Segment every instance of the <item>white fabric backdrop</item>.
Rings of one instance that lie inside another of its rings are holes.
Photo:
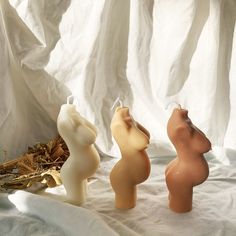
[[[149,151],[151,155],[168,155],[172,150],[166,134],[166,123],[170,113],[165,107],[170,101],[176,101],[189,110],[189,114],[194,123],[205,132],[214,145],[236,149],[236,34],[235,30],[236,8],[236,0],[190,0],[186,1],[164,0],[89,0],[85,1],[81,0],[0,0],[0,7],[0,101],[0,148],[7,151],[8,158],[12,158],[26,150],[27,146],[39,141],[46,141],[57,133],[55,123],[60,106],[71,92],[79,97],[79,112],[96,125],[99,131],[97,142],[100,149],[107,154],[118,155],[112,142],[109,126],[112,115],[110,108],[118,95],[130,109],[134,117],[151,132],[152,139]]]

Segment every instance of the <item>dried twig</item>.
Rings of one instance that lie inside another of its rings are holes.
[[[60,169],[68,157],[69,155],[69,151],[65,143],[61,137],[57,136],[55,139],[51,140],[46,144],[38,143],[33,146],[28,148],[28,152],[24,154],[18,158],[14,160],[8,161],[0,165],[0,188],[7,189],[23,189],[28,187],[37,182],[46,183],[48,187],[52,187],[61,183],[59,175]]]

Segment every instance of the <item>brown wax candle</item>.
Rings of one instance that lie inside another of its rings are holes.
[[[168,136],[170,140],[173,144],[177,152],[177,157],[172,161],[168,165],[165,172],[166,178],[166,182],[169,192],[169,205],[170,209],[176,212],[181,213],[191,211],[192,207],[193,187],[202,183],[206,180],[209,174],[209,168],[207,163],[203,155],[211,149],[211,143],[207,138],[191,121],[188,116],[188,111],[184,109],[179,108],[174,110],[168,122],[167,126],[167,130]]]

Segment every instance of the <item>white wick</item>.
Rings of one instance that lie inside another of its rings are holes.
[[[178,109],[181,109],[181,105],[178,103],[174,101],[169,102],[166,106],[165,109],[168,109],[170,105],[175,104]]]
[[[74,95],[71,95],[67,97],[67,104],[73,104],[75,99]]]
[[[114,102],[111,108],[112,111],[117,104],[118,102],[121,108],[122,106],[123,108],[123,103],[120,98],[119,95],[116,100]]]
[[[77,106],[79,101],[78,102],[78,98],[74,95],[71,95],[67,97],[67,104],[72,104]]]

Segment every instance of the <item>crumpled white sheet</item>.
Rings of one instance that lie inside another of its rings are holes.
[[[26,150],[28,146],[40,141],[47,141],[56,135],[56,126],[55,121],[57,117],[60,106],[70,93],[66,87],[60,83],[43,69],[49,58],[49,53],[55,45],[59,37],[58,27],[64,8],[58,1],[48,1],[48,7],[44,5],[44,1],[39,1],[35,4],[36,1],[12,1],[4,0],[0,2],[0,56],[1,60],[0,67],[0,101],[0,137],[1,161],[3,161],[2,152],[4,149],[7,153],[7,158],[12,159]],[[42,24],[37,20],[40,15],[45,17]],[[21,16],[29,20],[28,24],[21,19]],[[10,4],[15,4],[14,6],[20,11],[18,15],[17,10]],[[23,11],[25,6],[29,11]]]
[[[40,196],[23,191],[18,191],[13,194],[8,196],[9,201],[19,210],[17,215],[9,206],[9,202],[4,204],[2,200],[5,196],[5,202],[7,201],[6,195],[0,195],[1,199],[0,213],[0,228],[11,233],[4,235],[14,235],[13,233],[17,228],[10,230],[14,222],[19,221],[22,217],[23,224],[14,225],[14,227],[19,227],[19,232],[24,232],[23,229],[28,230],[32,227],[32,235],[66,235],[70,236],[77,235],[91,235],[154,236],[158,235],[163,236],[205,236],[232,236],[236,234],[236,152],[231,150],[218,150],[218,157],[208,152],[207,157],[210,169],[210,174],[208,180],[201,185],[194,188],[193,209],[191,212],[184,214],[176,214],[168,209],[168,194],[165,182],[164,173],[166,165],[174,157],[157,157],[151,159],[152,168],[150,178],[146,181],[138,186],[138,198],[136,208],[127,211],[119,210],[114,208],[114,195],[109,182],[109,174],[112,167],[118,159],[106,158],[102,160],[101,165],[95,176],[95,181],[93,180],[89,186],[89,195],[86,203],[79,207],[74,206],[64,203],[65,199],[65,191],[63,186],[58,187],[39,192]],[[18,236],[25,235],[24,233],[19,233]],[[42,229],[41,226],[44,223],[46,224]]]
[[[113,102],[119,95],[130,108],[135,119],[146,126],[151,133],[151,145],[148,150],[151,155],[169,155],[172,149],[166,134],[166,124],[169,114],[164,107],[170,101],[175,100],[189,110],[189,114],[194,123],[207,134],[214,145],[229,147],[236,150],[236,79],[236,35],[235,24],[236,0],[217,1],[211,0],[168,1],[164,0],[102,0],[70,0],[1,0],[0,5],[0,101],[0,148],[7,151],[9,159],[25,151],[27,146],[39,141],[46,141],[56,134],[55,122],[61,104],[65,102],[65,98],[71,93],[79,97],[79,112],[98,127],[97,145],[105,153],[114,155],[118,154],[113,144],[109,127],[112,114],[110,108]]]
[[[38,236],[44,235],[49,236],[57,236],[62,235],[60,236],[66,235],[60,230],[61,229],[51,225],[51,222],[46,221],[41,218],[34,217],[31,215],[24,214],[25,212],[26,211],[21,211],[17,209],[15,205],[11,203],[12,202],[8,199],[8,195],[6,194],[1,193],[0,196],[0,210],[1,208],[0,217],[0,235],[5,236],[23,236],[27,235]],[[18,199],[23,199],[19,197]],[[39,202],[37,202],[36,207],[38,203]]]
[[[31,215],[31,219],[39,218],[48,225],[50,230],[48,233],[50,236],[52,230],[50,228],[54,228],[56,232],[53,232],[53,234],[58,235],[66,235],[70,236],[83,235],[94,235],[94,234],[102,236],[103,235],[118,235],[103,222],[100,218],[90,211],[82,208],[75,207],[71,205],[55,201],[25,192],[21,191],[17,191],[14,195],[10,195],[9,199],[16,207],[19,211],[27,215]],[[39,223],[37,229],[41,235],[45,235],[44,230],[45,226],[42,231]],[[22,227],[22,225],[18,228],[25,228],[25,230],[29,230],[26,224]],[[19,235],[34,235],[34,231],[30,234],[16,234]],[[19,215],[17,218],[21,218]],[[6,220],[5,223],[9,223]],[[7,231],[7,235],[9,235]]]

